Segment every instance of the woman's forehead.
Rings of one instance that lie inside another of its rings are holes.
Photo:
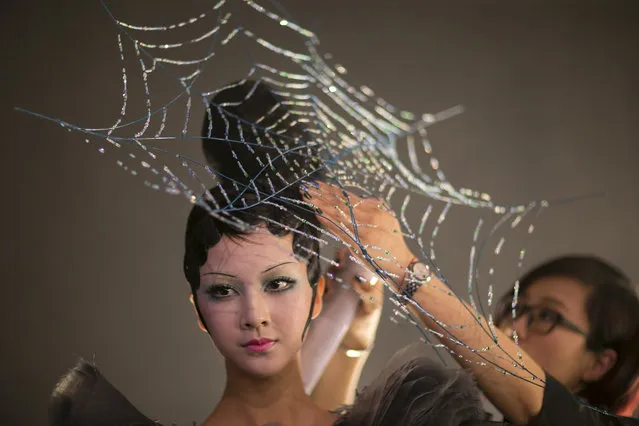
[[[201,273],[224,271],[262,270],[278,264],[293,262],[299,263],[293,251],[293,238],[292,233],[282,237],[275,236],[266,230],[258,230],[242,236],[232,238],[225,236],[214,246],[209,248],[207,260],[201,269]]]
[[[567,309],[575,311],[584,311],[586,303],[590,290],[587,286],[574,279],[567,277],[555,276],[557,277],[544,277],[534,281],[523,293],[523,297],[530,303],[536,304],[542,303],[561,306]]]

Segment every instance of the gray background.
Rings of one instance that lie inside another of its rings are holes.
[[[8,271],[2,274],[5,299],[0,314],[2,331],[0,416],[7,425],[45,425],[47,399],[58,376],[80,356],[95,360],[110,380],[147,414],[167,423],[202,420],[217,402],[224,382],[223,365],[206,336],[198,330],[187,297],[188,288],[181,273],[183,223],[189,207],[184,200],[150,191],[84,145],[82,137],[65,132],[58,125],[10,110],[20,106],[85,126],[109,125],[119,112],[121,88],[114,27],[97,1],[33,1],[3,6],[4,71],[2,170],[5,195],[2,209]],[[507,203],[543,198],[559,199],[605,190],[607,196],[555,207],[541,217],[533,238],[514,235],[510,241],[527,248],[526,266],[566,252],[595,253],[621,266],[635,280],[639,279],[637,218],[639,214],[638,170],[639,16],[634,1],[403,1],[385,2],[327,0],[283,3],[298,22],[316,31],[324,47],[348,68],[350,81],[367,84],[396,106],[419,112],[433,112],[463,103],[466,113],[432,129],[431,137],[438,157],[452,184],[478,188]],[[133,22],[174,22],[206,9],[207,1],[162,2],[152,1],[110,2],[115,12]],[[440,264],[455,287],[463,288],[468,256],[469,228],[455,226],[453,217],[438,242]],[[363,383],[370,381],[394,351],[417,338],[413,328],[391,324],[385,316],[377,345],[363,374]],[[503,261],[496,261],[501,294],[515,277],[513,255],[519,249],[511,248]],[[231,57],[220,69],[212,86],[237,78]]]

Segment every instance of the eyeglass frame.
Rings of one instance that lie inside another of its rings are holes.
[[[534,330],[535,333],[545,336],[549,334],[559,325],[575,333],[583,336],[588,340],[590,335],[584,331],[578,326],[570,320],[566,319],[564,315],[551,308],[544,306],[536,306],[520,302],[515,306],[516,316],[511,316],[508,320],[515,321],[524,315],[528,315],[526,323],[527,329],[530,329],[532,323],[539,320],[534,314],[534,310],[546,309],[554,314],[556,318],[552,322],[547,331],[543,332],[539,332],[538,330]],[[521,311],[517,312],[519,309],[524,309]]]

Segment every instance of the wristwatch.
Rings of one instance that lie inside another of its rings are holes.
[[[418,288],[427,283],[432,279],[432,274],[429,265],[422,263],[417,259],[414,259],[409,265],[406,270],[403,287],[405,296],[412,299]]]

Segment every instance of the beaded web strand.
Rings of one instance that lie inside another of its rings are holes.
[[[473,350],[479,354],[499,348],[491,313],[495,267],[489,267],[485,301],[479,290],[479,261],[490,256],[494,265],[504,250],[505,234],[517,229],[528,235],[534,232],[533,220],[549,203],[542,200],[521,205],[497,204],[488,193],[455,186],[447,179],[430,142],[428,128],[463,111],[459,106],[439,113],[418,114],[396,108],[366,86],[347,81],[347,69],[322,50],[316,34],[251,0],[221,0],[197,16],[170,25],[135,25],[119,20],[104,6],[117,27],[117,46],[121,63],[122,105],[115,117],[106,126],[91,129],[29,111],[22,111],[53,121],[69,131],[83,135],[83,139],[148,188],[181,197],[206,207],[214,217],[228,221],[228,210],[251,207],[243,200],[215,197],[208,190],[227,177],[200,159],[201,117],[208,117],[208,122],[224,121],[226,138],[214,137],[211,123],[204,139],[261,152],[253,157],[262,170],[253,176],[244,171],[248,183],[236,182],[236,188],[253,194],[258,203],[297,204],[312,210],[312,204],[286,198],[282,189],[312,185],[308,177],[321,170],[332,184],[383,200],[398,215],[405,238],[418,254],[444,279],[436,263],[436,245],[452,209],[473,209],[479,217],[469,232],[470,244],[466,296],[477,320],[494,341],[492,346]],[[262,85],[268,85],[279,100],[271,110],[249,123],[240,116],[229,121],[227,109],[243,105]],[[356,233],[347,241],[321,228],[319,245],[344,244],[354,250],[393,256],[382,247],[363,247]],[[429,342],[434,331],[424,328],[397,300],[402,298],[386,283],[394,304],[393,320],[402,319],[419,328],[424,341],[438,349],[446,346]],[[207,76],[224,68],[223,56],[245,59],[247,66],[234,68],[236,84],[213,85]],[[209,102],[215,95],[239,85],[250,85],[246,98],[229,104]],[[455,335],[455,330],[465,325],[439,323],[447,334],[439,336],[467,348]],[[521,368],[521,379],[539,383],[516,358],[508,361]],[[371,225],[353,222],[349,213],[355,207],[347,202],[343,217],[356,228]],[[172,88],[173,94],[166,99],[156,95],[158,84]],[[520,247],[516,267],[521,268],[527,251]],[[374,256],[367,256],[367,268],[377,270]],[[334,262],[329,257],[314,253],[326,264]],[[512,306],[514,315],[518,292],[516,283]],[[228,137],[233,125],[240,138]],[[237,156],[237,169],[246,169]]]

